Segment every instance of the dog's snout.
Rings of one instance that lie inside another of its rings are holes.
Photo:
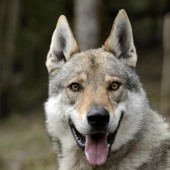
[[[109,121],[110,117],[109,112],[104,108],[94,108],[92,109],[88,112],[87,117],[88,123],[92,126],[97,128],[99,127],[103,127],[107,125]]]

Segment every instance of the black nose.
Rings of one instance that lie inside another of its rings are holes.
[[[94,127],[97,128],[106,126],[108,124],[110,117],[109,113],[105,108],[99,107],[101,108],[94,108],[90,110],[87,114],[87,119],[89,124]]]

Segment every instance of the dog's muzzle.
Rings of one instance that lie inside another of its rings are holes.
[[[104,164],[108,157],[111,149],[112,144],[113,144],[122,119],[123,117],[123,112],[122,112],[119,120],[118,125],[116,129],[113,133],[106,133],[102,130],[100,129],[105,129],[105,128],[109,122],[109,118],[110,119],[108,111],[102,108],[98,108],[100,109],[92,109],[87,115],[87,119],[90,126],[91,126],[98,131],[100,132],[91,134],[83,135],[80,133],[78,131],[75,127],[71,120],[69,122],[72,133],[78,146],[83,149],[87,160],[90,164],[95,165],[100,165]]]

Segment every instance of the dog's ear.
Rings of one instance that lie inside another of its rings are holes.
[[[111,32],[109,36],[104,45],[104,49],[112,53],[118,58],[122,60],[127,65],[130,67],[134,67],[136,66],[137,58],[136,50],[134,45],[132,29],[129,19],[124,9],[120,10],[113,24]]]
[[[46,64],[49,73],[50,73],[54,71],[57,71],[73,54],[79,52],[79,48],[77,43],[75,39],[68,23],[66,17],[62,15],[59,19],[55,30],[52,37],[50,48],[49,52],[48,52]]]

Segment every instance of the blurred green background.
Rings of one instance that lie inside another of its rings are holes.
[[[49,48],[51,37],[56,25],[59,15],[65,14],[73,30],[75,30],[76,16],[76,5],[80,0],[1,0],[0,3],[0,170],[39,170],[56,169],[55,157],[50,149],[50,143],[45,131],[43,103],[46,101],[48,92],[48,74],[45,66],[46,56]],[[97,5],[99,9],[99,31],[97,44],[103,44],[110,32],[113,21],[119,10],[124,8],[127,12],[132,24],[135,42],[139,58],[138,61],[137,71],[152,103],[153,108],[160,110],[160,93],[163,62],[163,21],[164,17],[170,10],[170,0],[98,0]]]

